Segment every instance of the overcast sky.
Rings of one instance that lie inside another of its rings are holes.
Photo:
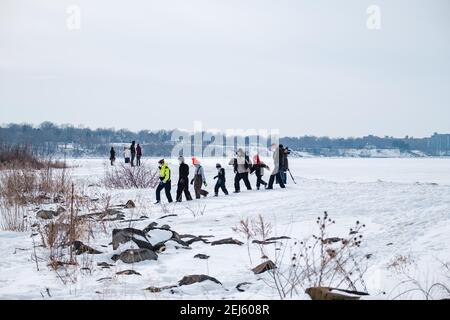
[[[52,0],[0,0],[0,123],[19,122],[38,124],[43,121],[98,127],[128,128],[132,130],[151,129],[193,128],[193,120],[202,120],[205,129],[279,129],[282,136],[307,134],[337,136],[358,136],[370,134],[401,136],[427,136],[435,132],[450,132],[450,0],[347,0],[343,1],[327,0],[137,0],[123,1],[101,0]],[[369,30],[366,26],[368,5],[377,4],[381,10],[381,30]],[[81,10],[80,30],[70,30],[67,26],[67,6],[77,4]]]

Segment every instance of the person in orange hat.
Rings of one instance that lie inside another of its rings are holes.
[[[209,193],[207,191],[202,189],[202,184],[206,187],[207,185],[204,173],[204,170],[200,163],[196,157],[192,157],[192,163],[195,168],[194,174],[194,178],[191,180],[191,184],[194,184],[194,188],[196,199],[199,199],[202,194],[205,198],[208,194]]]

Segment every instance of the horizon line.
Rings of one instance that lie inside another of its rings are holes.
[[[137,134],[142,131],[154,133],[162,131],[167,132],[171,132],[177,130],[184,132],[193,133],[197,131],[193,130],[179,128],[163,129],[142,129],[134,130],[127,128],[105,127],[92,127],[84,124],[58,123],[51,121],[45,121],[38,123],[20,122],[9,122],[0,124],[0,128],[6,128],[13,125],[24,126],[30,126],[37,129],[44,124],[48,123],[62,129],[69,127],[72,127],[78,129],[87,129],[92,131],[101,130],[124,131],[128,131],[134,134]],[[435,131],[427,136],[422,136],[420,137],[407,134],[403,137],[398,137],[391,135],[384,134],[383,136],[369,133],[361,136],[342,136],[320,135],[311,134],[289,135],[279,135],[279,138],[291,138],[314,137],[319,138],[342,139],[351,139],[362,138],[371,136],[381,138],[406,139],[423,139],[432,137],[436,134],[441,135],[450,135],[450,133],[440,133]],[[215,129],[200,131],[203,133],[222,133],[225,137],[227,130],[239,131],[237,130],[247,131],[254,130],[258,131],[263,129],[240,129],[235,128],[233,129],[227,129],[223,130]],[[249,136],[254,136],[256,135],[246,135]],[[269,131],[271,129],[264,129]],[[257,133],[256,136],[259,136]]]

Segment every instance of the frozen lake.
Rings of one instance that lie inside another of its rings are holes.
[[[152,221],[166,223],[180,234],[213,235],[215,240],[232,237],[246,243],[246,238],[232,230],[241,219],[254,218],[260,215],[273,226],[273,236],[290,236],[293,240],[284,242],[283,247],[292,248],[294,239],[304,239],[317,231],[315,220],[326,210],[337,223],[330,236],[348,235],[348,229],[358,220],[366,224],[362,252],[370,255],[369,268],[364,278],[372,299],[391,299],[393,291],[402,279],[388,267],[399,256],[410,257],[417,269],[413,275],[425,283],[448,280],[442,273],[442,261],[450,262],[450,159],[360,159],[338,158],[290,158],[290,166],[297,183],[289,179],[286,189],[243,191],[239,194],[231,194],[162,206],[154,205],[155,193],[154,189],[109,190],[98,184],[106,169],[110,169],[107,159],[72,159],[70,171],[89,196],[102,199],[108,193],[113,204],[133,199],[138,207],[126,212],[128,218],[144,215],[149,219],[131,223],[131,227],[142,229]],[[3,257],[0,261],[0,298],[18,298],[41,299],[40,293],[49,287],[54,298],[69,299],[183,299],[276,299],[279,295],[249,270],[262,260],[260,249],[253,244],[249,247],[230,245],[212,246],[199,242],[193,243],[190,250],[176,250],[172,247],[159,255],[158,261],[144,261],[130,266],[143,276],[117,276],[116,272],[131,267],[118,261],[110,270],[95,267],[97,262],[113,263],[110,245],[112,228],[125,227],[119,222],[113,222],[106,232],[99,231],[89,244],[105,252],[95,256],[91,274],[77,274],[78,280],[75,284],[63,285],[54,272],[46,269],[36,272],[35,264],[30,258],[30,233],[0,232],[0,251]],[[187,274],[208,274],[220,280],[224,286],[208,283],[186,286],[176,292],[148,293],[142,289],[150,285],[161,286],[175,283]],[[227,188],[233,192],[233,175],[227,159],[200,159],[205,168],[208,184],[207,189],[212,196],[214,185],[215,163],[220,161],[227,171]],[[169,162],[173,172],[171,195],[175,196],[178,161],[172,158]],[[253,283],[245,292],[238,292],[234,287],[241,282]],[[209,254],[209,260],[193,259],[194,254]],[[150,158],[143,161],[156,167],[159,158]],[[266,246],[271,259],[275,253],[273,246]],[[96,280],[109,277],[113,280],[101,284]],[[301,292],[294,298],[305,299],[309,298]],[[178,215],[159,220],[168,213]],[[256,178],[251,175],[250,180],[254,187]],[[271,159],[264,160],[272,167]],[[264,180],[269,178],[267,171]]]
[[[292,174],[296,177],[300,177],[310,179],[321,179],[329,181],[342,182],[374,182],[378,181],[408,183],[434,183],[450,185],[450,158],[393,158],[389,159],[381,158],[290,158],[289,162]],[[93,174],[98,174],[101,167],[107,165],[107,161],[103,159],[72,159],[68,162],[77,165],[82,164],[82,169],[76,173],[89,175]],[[202,161],[206,170],[215,174],[215,163],[220,162],[225,169],[228,169],[228,176],[231,177],[232,173],[232,168],[228,164],[229,159],[216,159],[204,158]],[[169,158],[169,162],[174,170],[174,175],[177,175],[178,160]],[[150,165],[157,166],[157,161],[161,158],[146,158],[143,161]],[[268,158],[262,159],[271,167],[273,167],[272,159]],[[266,171],[266,178],[269,176]]]
[[[407,183],[416,183],[414,182],[429,183],[450,184],[450,158],[395,158],[389,159],[377,158],[308,158],[306,159],[295,159],[290,163],[294,163],[294,168],[300,170],[297,174],[303,177],[313,179],[323,179],[333,181],[344,181],[371,182],[380,180],[385,181]]]

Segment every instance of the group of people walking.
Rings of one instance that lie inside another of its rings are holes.
[[[286,172],[289,170],[288,159],[289,149],[280,144],[275,144],[271,146],[273,152],[274,168],[271,173],[268,183],[263,180],[264,170],[270,170],[269,166],[264,163],[257,153],[253,158],[253,163],[249,156],[243,149],[239,148],[234,157],[230,160],[228,164],[233,166],[234,176],[234,193],[239,193],[241,179],[248,190],[253,190],[248,176],[254,172],[257,178],[256,183],[257,191],[262,185],[267,189],[272,189],[275,182],[283,189],[287,182],[287,176]],[[187,202],[193,199],[189,190],[189,185],[193,184],[196,199],[207,196],[208,192],[202,188],[207,187],[207,183],[203,167],[196,157],[192,157],[192,164],[194,168],[194,177],[189,181],[189,165],[185,163],[185,158],[181,155],[178,159],[180,164],[176,195],[176,201],[181,203],[183,192]],[[162,159],[158,161],[159,167],[159,174],[160,182],[156,189],[156,203],[161,203],[161,191],[164,190],[168,203],[173,202],[171,191],[171,170],[165,160]],[[220,190],[227,196],[229,193],[226,187],[226,183],[225,170],[220,163],[216,163],[217,175],[213,177],[216,181],[214,189],[214,196],[218,196]]]
[[[123,151],[123,155],[125,164],[130,164],[132,168],[133,167],[135,166],[135,159],[136,161],[136,165],[139,166],[141,165],[142,150],[141,146],[134,141],[133,140],[130,146],[131,147],[124,147]],[[113,166],[116,160],[116,152],[114,148],[115,147],[111,147],[110,154],[110,160],[111,166]]]

